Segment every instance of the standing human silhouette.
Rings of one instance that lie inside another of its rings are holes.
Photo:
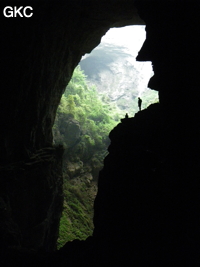
[[[138,98],[138,103],[139,111],[141,111],[142,100],[139,96]]]

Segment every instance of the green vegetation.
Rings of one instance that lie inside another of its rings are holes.
[[[119,110],[109,99],[105,94],[98,95],[96,88],[87,84],[86,77],[79,66],[74,71],[73,76],[62,97],[58,108],[54,126],[53,128],[54,140],[55,145],[60,144],[64,145],[65,150],[63,171],[64,181],[64,202],[63,213],[60,224],[60,229],[58,243],[58,249],[68,241],[76,239],[85,239],[92,234],[93,226],[92,220],[93,214],[93,204],[96,193],[97,187],[96,183],[99,170],[103,167],[103,162],[109,143],[108,135],[111,130],[120,120],[121,115]]]
[[[93,227],[93,204],[97,189],[95,185],[91,183],[89,186],[84,179],[77,179],[71,180],[65,179],[64,186],[64,201],[63,214],[61,218],[60,224],[58,244],[58,248],[62,247],[67,241],[71,241],[77,239],[83,240],[92,235]]]
[[[80,147],[79,148],[80,152],[82,151],[82,159],[84,161],[94,153],[98,151],[105,151],[107,147],[108,143],[108,135],[111,129],[119,122],[121,114],[120,110],[113,104],[105,94],[99,96],[95,87],[93,86],[88,86],[86,81],[86,77],[80,67],[79,65],[74,71],[73,76],[64,93],[57,111],[57,115],[54,126],[54,137],[55,143],[63,143],[67,150],[70,146],[66,136],[64,132],[63,126],[67,120],[75,120],[79,123],[81,130],[81,138],[79,144],[76,148]],[[86,150],[83,152],[82,150]]]

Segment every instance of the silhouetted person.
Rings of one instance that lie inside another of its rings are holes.
[[[141,110],[142,102],[142,100],[139,96],[138,99],[138,104],[139,110]]]
[[[141,110],[142,100],[139,96],[138,98],[138,105],[140,112]]]
[[[129,117],[127,112],[125,116],[125,117],[121,119],[121,122],[126,122],[128,119]]]

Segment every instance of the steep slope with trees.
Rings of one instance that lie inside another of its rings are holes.
[[[120,121],[120,117],[125,116],[108,97],[104,93],[98,94],[95,86],[88,86],[85,76],[79,65],[75,70],[73,76],[62,97],[57,113],[53,129],[54,139],[54,145],[62,145],[65,149],[63,166],[64,184],[64,205],[63,214],[60,225],[60,236],[58,242],[58,247],[62,246],[65,242],[75,239],[83,239],[92,234],[93,226],[92,220],[93,214],[93,204],[97,189],[97,182],[98,174],[103,165],[103,160],[107,152],[107,148],[109,144],[109,140],[108,136],[110,131]]]

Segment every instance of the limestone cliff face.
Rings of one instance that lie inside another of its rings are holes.
[[[148,89],[147,86],[149,80],[153,74],[151,62],[136,62],[137,51],[134,51],[135,55],[126,47],[110,43],[102,42],[99,46],[88,55],[80,61],[80,66],[84,71],[87,76],[87,80],[92,84],[96,86],[99,93],[103,93],[110,98],[110,100],[116,103],[118,107],[131,115],[134,115],[138,108],[137,105],[137,97],[145,95],[152,94],[152,98],[157,96],[156,95],[155,91]],[[147,103],[144,103],[143,101],[144,107],[146,107]]]

